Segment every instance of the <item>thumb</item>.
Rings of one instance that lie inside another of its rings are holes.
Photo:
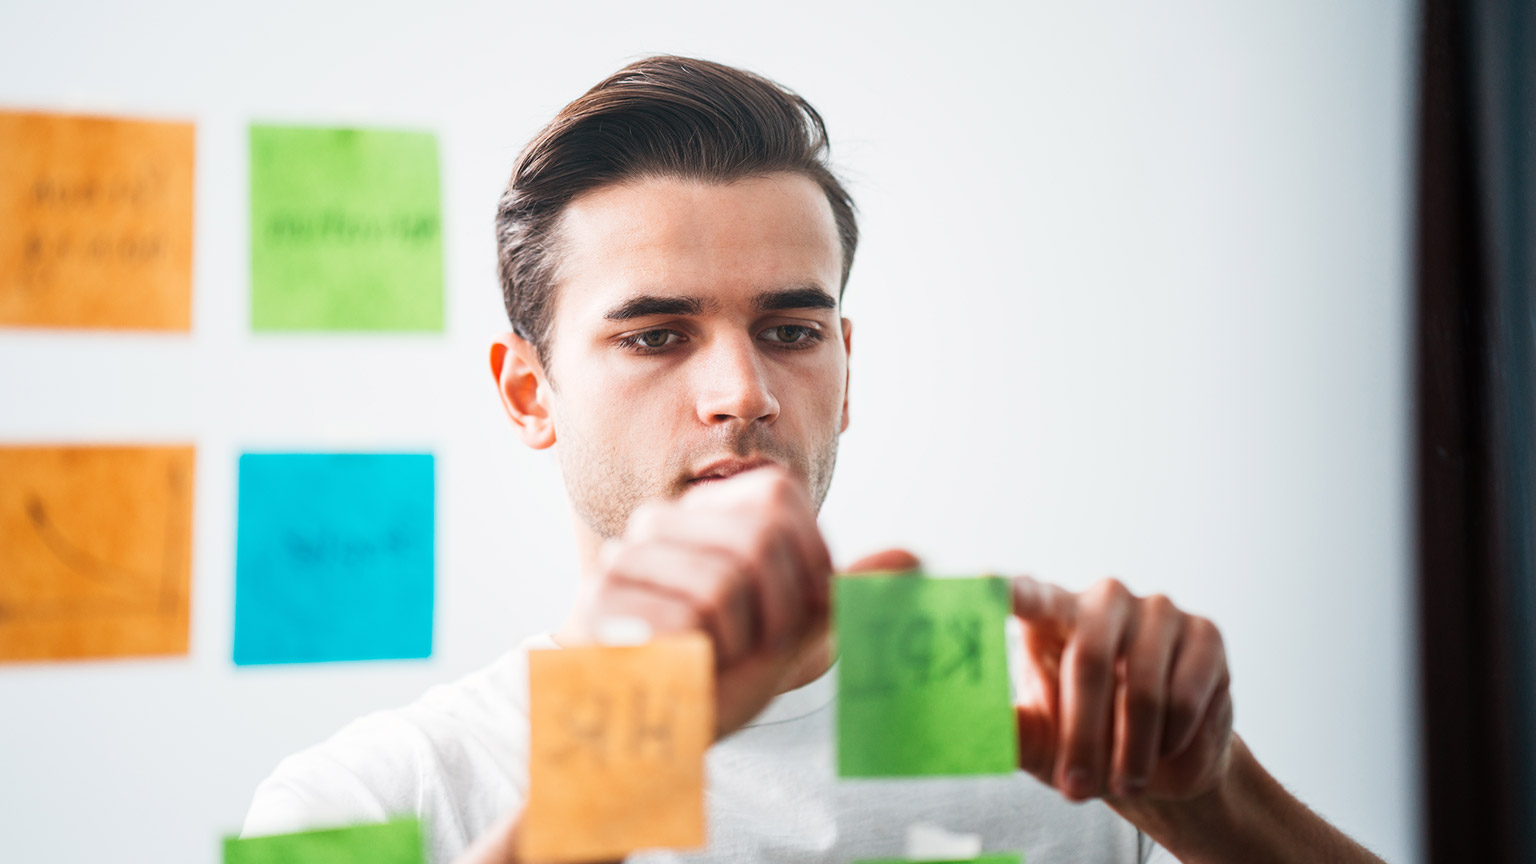
[[[922,562],[913,554],[905,550],[897,549],[888,549],[865,556],[848,566],[843,572],[847,574],[869,574],[914,571],[920,568]]]

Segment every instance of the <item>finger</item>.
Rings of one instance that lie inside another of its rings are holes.
[[[895,573],[906,573],[919,570],[921,565],[920,560],[910,552],[900,549],[888,549],[862,557],[855,561],[842,571],[845,575],[865,575]]]
[[[611,558],[609,571],[612,578],[628,583],[649,585],[660,591],[682,597],[692,605],[714,641],[718,666],[729,666],[751,650],[756,640],[752,595],[753,587],[736,569],[734,560],[728,555],[711,548],[658,541],[628,544]]]
[[[1115,794],[1123,796],[1136,795],[1144,791],[1155,768],[1161,745],[1168,684],[1182,613],[1164,596],[1156,595],[1139,602],[1131,638],[1122,661],[1124,672],[1117,697],[1116,744],[1112,775]]]
[[[766,531],[760,539],[759,554],[753,558],[760,563],[750,571],[757,585],[764,626],[763,644],[780,653],[791,649],[794,640],[804,631],[810,620],[803,567],[799,560],[792,540],[781,532]]]
[[[1081,800],[1103,794],[1110,759],[1112,715],[1116,680],[1115,669],[1129,621],[1132,599],[1125,587],[1114,580],[1105,580],[1079,597],[1075,629],[1063,653],[1060,738],[1056,781],[1059,788],[1071,798]]]
[[[680,595],[659,591],[652,586],[616,581],[597,600],[591,622],[593,626],[604,618],[626,616],[638,617],[650,624],[654,635],[665,635],[705,630],[704,622],[690,602]],[[589,630],[583,637],[590,642],[597,642],[597,633]]]
[[[1074,629],[1078,600],[1077,596],[1055,585],[1037,580],[1028,576],[1016,576],[1012,581],[1013,614],[1036,629],[1044,628],[1059,634],[1063,639]]]
[[[1052,776],[1056,760],[1057,744],[1057,725],[1055,719],[1058,715],[1056,679],[1054,673],[1048,675],[1035,663],[1028,661],[1018,673],[1019,683],[1018,702],[1015,706],[1020,768],[1047,785],[1054,785]]]
[[[778,693],[784,677],[784,664],[782,659],[764,652],[757,652],[749,655],[729,670],[722,672],[717,681],[716,702],[716,737],[720,738],[737,730],[760,713],[763,709]]]
[[[816,521],[815,507],[805,486],[791,475],[780,473],[768,485],[768,494],[780,518],[785,537],[797,563],[803,595],[815,609],[824,610],[830,606],[830,580],[832,568],[831,555]]]
[[[805,618],[805,598],[797,561],[787,539],[769,524],[730,510],[694,507],[685,510],[676,508],[654,511],[640,526],[642,537],[655,541],[710,550],[730,558],[734,567],[752,587],[751,608],[755,620],[753,647],[783,648],[790,642]]]
[[[1175,756],[1188,747],[1215,693],[1228,685],[1228,670],[1223,641],[1219,631],[1210,620],[1190,615],[1185,621],[1169,681],[1166,723],[1161,744],[1161,754],[1165,759]]]

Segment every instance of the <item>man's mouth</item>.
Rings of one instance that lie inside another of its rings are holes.
[[[729,478],[750,470],[768,465],[776,464],[771,460],[760,457],[748,458],[750,459],[731,458],[710,463],[694,472],[688,481],[689,485],[698,485]]]

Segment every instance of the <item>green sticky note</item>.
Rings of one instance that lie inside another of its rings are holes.
[[[251,312],[254,331],[442,331],[444,318],[442,240],[438,150],[431,133],[254,125],[250,129],[251,269]]]
[[[996,577],[942,579],[908,575],[888,577],[839,577],[835,584],[835,627],[840,656],[837,715],[839,776],[847,777],[887,777],[1010,773],[1017,768],[1016,726],[1007,673],[1005,622],[1010,609],[1008,582]]]
[[[419,823],[412,818],[389,822],[300,833],[243,839],[232,837],[224,839],[223,864],[422,864],[425,860],[423,840]]]
[[[920,861],[910,858],[870,858],[854,862],[854,864],[1025,864],[1025,857],[1016,852],[995,852],[973,858],[936,859],[924,858]]]

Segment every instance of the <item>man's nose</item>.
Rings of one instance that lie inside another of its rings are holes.
[[[703,361],[697,373],[697,411],[700,420],[707,424],[727,423],[733,420],[773,422],[779,412],[779,404],[772,391],[762,355],[750,335],[744,335],[714,339],[699,359]]]

